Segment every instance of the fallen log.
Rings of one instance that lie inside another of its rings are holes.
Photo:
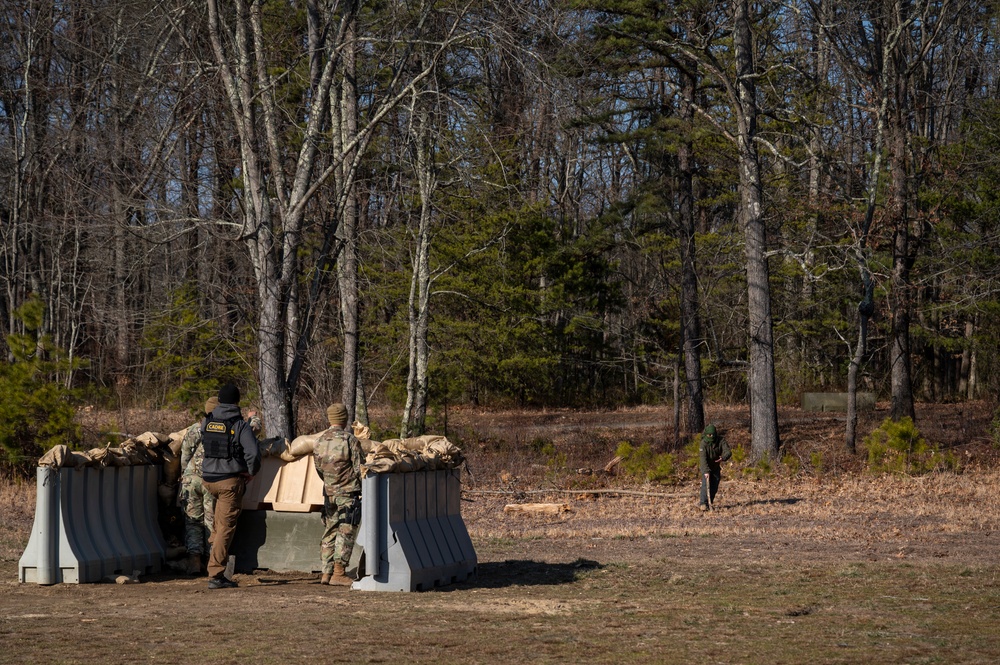
[[[507,504],[504,508],[504,513],[521,514],[544,515],[557,515],[571,510],[569,504],[563,503],[533,503],[529,504]]]

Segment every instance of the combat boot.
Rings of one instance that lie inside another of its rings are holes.
[[[320,584],[323,585],[327,585],[330,583],[331,575],[330,573],[323,573],[321,579]]]
[[[345,569],[342,563],[335,563],[334,571],[328,582],[329,585],[350,586],[353,584],[353,580],[345,574]]]
[[[186,567],[188,574],[195,576],[200,576],[203,572],[203,568],[201,555],[197,553],[193,553],[188,556],[186,563]]]

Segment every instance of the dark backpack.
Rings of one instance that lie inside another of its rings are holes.
[[[205,419],[201,429],[204,452],[205,458],[226,459],[232,459],[235,455],[237,447],[235,432],[235,425],[242,419],[239,415],[226,420],[217,419],[210,416]]]

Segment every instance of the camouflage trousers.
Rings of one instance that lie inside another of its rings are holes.
[[[359,526],[350,524],[347,519],[347,512],[354,502],[354,496],[336,496],[327,498],[327,510],[323,518],[325,529],[321,542],[322,574],[332,574],[336,563],[340,563],[346,567],[355,543]]]
[[[215,498],[204,488],[202,480],[199,476],[184,476],[182,480],[180,499],[182,509],[185,515],[185,545],[189,554],[208,554],[214,522]]]

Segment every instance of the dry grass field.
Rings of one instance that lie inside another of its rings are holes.
[[[469,453],[463,514],[479,556],[478,576],[468,583],[417,594],[373,593],[318,586],[315,575],[262,572],[237,576],[241,588],[209,592],[203,579],[157,574],[136,585],[19,585],[16,564],[30,531],[35,484],[0,482],[0,662],[77,663],[284,663],[288,662],[401,663],[1000,663],[1000,524],[1000,473],[987,431],[991,408],[923,407],[917,418],[926,437],[956,455],[959,470],[914,477],[866,473],[861,459],[839,451],[842,421],[828,414],[782,413],[786,460],[763,472],[744,463],[727,465],[714,513],[696,510],[697,482],[678,453],[677,478],[663,485],[598,472],[623,440],[670,450],[663,411],[643,409],[596,413],[450,413],[447,430]],[[747,442],[745,411],[733,407],[709,412],[737,447]],[[569,509],[553,516],[505,513],[507,503],[563,502]],[[864,434],[885,415],[873,415]]]

